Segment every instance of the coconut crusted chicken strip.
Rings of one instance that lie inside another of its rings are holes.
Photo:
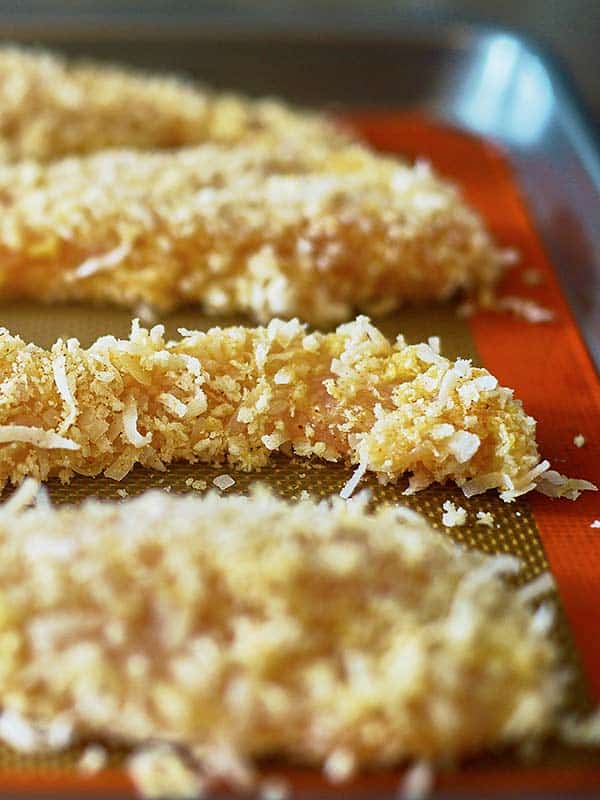
[[[189,81],[88,62],[70,61],[48,52],[12,47],[0,48],[0,159],[6,161],[28,159],[48,161],[72,154],[82,154],[112,147],[143,149],[173,148],[204,142],[221,142],[225,144],[262,140],[266,144],[293,142],[297,144],[319,142],[333,146],[351,138],[317,113],[300,112],[282,103],[271,100],[254,100],[228,93],[215,93]]]
[[[264,323],[275,316],[304,318],[316,324],[346,321],[356,311],[392,310],[404,303],[445,299],[461,289],[479,295],[498,280],[510,254],[497,250],[478,215],[468,207],[452,186],[436,177],[425,163],[408,166],[355,144],[334,149],[302,142],[302,147],[254,145],[231,149],[212,145],[170,153],[111,152],[44,165],[27,163],[0,168],[0,297],[29,297],[43,301],[78,300],[114,303],[134,308],[141,303],[164,311],[186,304],[201,304],[208,313],[243,312]]]
[[[484,369],[472,367],[468,360],[450,361],[437,353],[437,342],[407,346],[401,336],[393,345],[363,316],[329,334],[311,333],[297,321],[274,320],[265,328],[214,328],[207,332],[184,331],[180,341],[165,341],[163,325],[147,330],[134,321],[128,341],[105,336],[83,350],[76,339],[59,340],[49,352],[5,332],[0,335],[0,481],[17,483],[25,477],[70,479],[73,474],[96,475],[122,479],[136,463],[159,470],[172,461],[227,463],[248,470],[265,465],[274,451],[359,464],[356,480],[369,469],[386,482],[412,472],[411,489],[419,489],[435,481],[454,480],[468,495],[497,487],[506,501],[539,486],[550,464],[540,461],[535,440],[535,421],[524,413],[521,404]],[[578,486],[570,483],[554,490],[576,493]]]
[[[530,608],[533,585],[515,591],[501,575],[519,569],[517,558],[468,552],[435,532],[416,513],[390,507],[367,515],[363,501],[319,503],[306,499],[290,506],[262,489],[249,496],[174,497],[155,491],[123,503],[88,501],[81,506],[52,509],[46,502],[24,511],[37,487],[28,482],[0,509],[0,702],[4,711],[0,726],[9,742],[11,730],[33,722],[27,745],[43,747],[56,726],[73,727],[74,733],[137,745],[152,741],[184,746],[205,774],[247,783],[253,758],[272,755],[323,766],[332,780],[347,778],[358,767],[387,765],[415,757],[446,760],[515,741],[537,739],[553,728],[566,680],[549,630],[552,620],[551,607]],[[134,772],[143,773],[143,755],[133,758]]]

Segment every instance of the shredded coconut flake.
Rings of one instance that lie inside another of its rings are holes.
[[[135,399],[131,398],[127,404],[123,412],[123,428],[126,439],[135,447],[140,448],[146,446],[151,442],[153,433],[149,432],[142,436],[137,429],[138,409]]]
[[[54,357],[52,362],[54,379],[59,393],[67,409],[67,413],[63,421],[59,427],[57,432],[62,433],[68,429],[77,417],[78,412],[78,408],[70,388],[66,372],[65,361],[65,357],[62,352]]]
[[[26,478],[23,482],[5,502],[2,506],[3,513],[8,515],[22,511],[26,508],[36,503],[41,494],[46,491],[37,481],[32,478]]]
[[[120,264],[131,251],[131,245],[127,241],[114,249],[102,255],[88,258],[83,262],[70,274],[68,279],[72,281],[86,278],[91,276],[98,272],[113,268]]]
[[[64,437],[52,431],[47,431],[40,428],[18,425],[4,425],[0,427],[0,443],[28,443],[43,449],[55,449],[76,450],[80,450],[80,445],[74,441]]]
[[[597,709],[588,716],[583,718],[566,718],[561,726],[561,735],[564,741],[572,745],[598,747],[600,744],[600,709]]]
[[[551,573],[547,571],[542,573],[533,580],[518,589],[518,594],[522,601],[527,603],[536,601],[541,597],[556,590],[556,583]]]
[[[188,406],[172,394],[168,393],[163,393],[159,398],[162,404],[176,417],[181,419],[185,417],[188,412]]]
[[[367,462],[362,460],[361,461],[350,478],[340,492],[340,497],[347,500],[351,497],[365,474],[367,470]]]
[[[478,511],[477,514],[476,524],[492,528],[494,527],[494,515],[490,512]]]
[[[439,336],[432,336],[428,338],[428,345],[435,353],[439,355],[441,351],[441,342]]]
[[[574,500],[578,498],[582,491],[597,491],[597,487],[592,483],[586,480],[578,479],[570,479],[554,470],[548,469],[540,474],[536,482],[536,488],[541,493],[554,498],[564,497],[568,499]]]
[[[578,433],[578,434],[574,436],[573,441],[576,447],[580,448],[584,446],[586,442],[586,440],[584,436],[580,433]]]
[[[595,529],[600,528],[600,519],[596,519],[594,520],[593,520],[590,526],[590,527]]]

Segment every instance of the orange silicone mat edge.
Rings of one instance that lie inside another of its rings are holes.
[[[600,770],[586,765],[575,770],[562,767],[541,769],[524,767],[516,773],[506,769],[464,769],[459,772],[440,772],[435,777],[436,790],[455,792],[460,791],[460,797],[478,796],[514,792],[518,776],[519,793],[538,792],[566,793],[570,793],[600,789]],[[83,793],[91,797],[128,797],[134,795],[133,787],[125,772],[117,769],[108,769],[88,778],[66,770],[47,770],[42,773],[17,772],[8,775],[3,785],[13,796],[26,798],[34,792],[36,797],[47,795],[54,797],[81,798]],[[342,797],[346,800],[370,797],[379,798],[396,796],[403,773],[389,771],[362,775],[346,787],[324,786],[322,777],[313,770],[290,769],[284,772],[293,796],[297,793],[332,800]],[[281,773],[264,772],[263,778],[279,777]]]
[[[513,388],[528,412],[538,420],[538,439],[542,454],[561,472],[600,484],[600,381],[529,212],[506,154],[494,144],[453,128],[428,121],[417,114],[380,112],[352,116],[351,121],[373,145],[415,158],[424,152],[444,176],[456,179],[468,200],[480,211],[500,244],[516,248],[521,257],[519,265],[508,272],[500,293],[530,298],[555,314],[549,323],[535,324],[493,312],[477,312],[470,320],[470,329],[484,364],[504,384]],[[535,493],[530,500],[541,539],[557,584],[585,669],[593,698],[600,702],[600,638],[596,634],[600,628],[600,532],[590,527],[593,520],[600,517],[600,495],[586,491],[577,501],[553,500]],[[542,282],[535,286],[527,286],[521,277],[524,269],[537,269]],[[587,443],[577,449],[572,438],[581,432]]]

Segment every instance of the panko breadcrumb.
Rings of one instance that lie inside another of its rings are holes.
[[[349,136],[319,114],[301,112],[273,100],[253,100],[229,93],[216,93],[194,83],[174,77],[154,75],[100,63],[72,61],[44,51],[9,46],[0,48],[0,161],[28,160],[48,161],[71,154],[82,154],[113,147],[144,149],[175,148],[191,144],[214,142],[232,145],[247,141],[281,145],[318,142],[333,145],[349,140]]]
[[[227,490],[235,484],[235,480],[231,476],[227,474],[223,474],[218,476],[213,479],[213,484],[222,491]]]
[[[83,752],[78,762],[78,768],[80,772],[88,775],[92,775],[100,771],[106,766],[108,759],[108,755],[106,749],[101,746],[92,744],[87,746]]]
[[[475,296],[494,285],[503,271],[505,259],[488,234],[480,217],[463,202],[455,188],[437,177],[425,162],[409,166],[355,144],[333,149],[304,142],[300,148],[255,145],[232,149],[211,145],[169,153],[108,152],[46,165],[27,163],[0,167],[0,298],[28,297],[48,302],[71,300],[108,302],[129,307],[165,311],[187,304],[200,304],[207,313],[243,312],[264,323],[272,318],[299,316],[318,325],[350,319],[355,311],[390,311],[404,303],[446,299],[461,289]]]
[[[193,788],[192,772],[173,759],[172,747],[183,747],[206,781],[215,776],[249,786],[253,759],[268,755],[321,766],[334,781],[345,780],[361,767],[389,765],[408,759],[448,760],[516,741],[538,739],[554,728],[567,677],[559,663],[557,646],[548,635],[549,605],[535,609],[523,593],[501,577],[520,568],[512,556],[488,556],[463,549],[431,529],[422,517],[407,509],[388,507],[368,514],[366,500],[286,503],[263,489],[254,489],[250,497],[218,495],[172,497],[156,490],[124,503],[89,501],[78,507],[32,506],[37,484],[29,480],[0,510],[0,702],[4,715],[14,714],[43,730],[56,718],[70,721],[76,733],[145,748],[132,765],[149,796],[170,794],[161,779],[170,773],[175,786]]]
[[[465,525],[467,521],[467,513],[466,509],[460,506],[456,506],[452,501],[446,500],[443,504],[442,524],[446,527],[460,527]]]
[[[540,459],[535,439],[535,422],[489,372],[465,359],[450,361],[429,344],[407,345],[401,335],[393,344],[363,316],[329,334],[311,333],[298,321],[273,320],[267,327],[213,328],[207,332],[181,330],[181,340],[165,342],[163,325],[147,330],[134,321],[129,339],[104,336],[84,350],[76,339],[58,340],[49,352],[0,329],[0,484],[20,482],[27,475],[43,480],[54,475],[66,482],[76,473],[122,479],[136,463],[161,471],[172,461],[226,463],[248,471],[265,465],[273,452],[358,464],[355,484],[365,471],[373,471],[384,483],[411,472],[409,493],[435,482],[455,481],[468,497],[495,488],[506,501],[536,488],[554,495],[574,497],[591,483],[567,480]]]
[[[492,513],[483,511],[478,511],[476,515],[476,524],[488,527],[493,528],[495,523],[495,519]]]
[[[427,761],[422,760],[417,762],[406,772],[400,785],[396,800],[428,800],[431,796],[434,785],[434,773],[431,766]]]
[[[185,763],[183,757],[174,748],[167,744],[152,744],[136,752],[128,759],[127,766],[128,773],[140,795],[148,800],[199,800],[203,795],[203,783],[196,769]]]

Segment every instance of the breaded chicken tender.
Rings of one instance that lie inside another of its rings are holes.
[[[411,167],[355,144],[334,148],[302,143],[302,147],[253,145],[233,149],[212,145],[170,153],[110,152],[43,165],[28,163],[0,168],[0,298],[28,297],[44,301],[79,300],[112,303],[134,308],[141,304],[165,311],[187,304],[199,304],[209,313],[245,313],[260,321],[297,316],[319,325],[345,321],[357,310],[383,313],[407,303],[445,299],[461,290],[480,295],[497,283],[510,254],[496,248],[479,216],[463,202],[455,188],[436,176],[424,162]]]
[[[219,142],[230,145],[248,141],[269,144],[286,142],[336,144],[351,138],[317,113],[301,112],[274,100],[253,100],[228,93],[216,93],[192,82],[169,76],[160,76],[98,63],[70,61],[51,53],[8,46],[0,49],[0,160],[15,161],[26,159],[48,161],[72,154],[82,154],[113,147],[125,147],[135,149],[162,149],[206,142]]]
[[[533,611],[529,600],[549,584],[512,589],[502,575],[519,569],[517,558],[471,553],[432,530],[422,518],[406,509],[389,507],[368,515],[362,501],[317,503],[306,499],[291,506],[262,489],[249,496],[174,497],[155,491],[123,503],[88,501],[81,506],[53,509],[46,503],[23,510],[37,488],[28,483],[0,509],[0,726],[6,740],[32,749],[70,740],[65,732],[135,745],[166,743],[183,746],[207,776],[248,781],[252,759],[269,754],[321,766],[332,780],[348,777],[356,767],[389,765],[415,757],[444,761],[519,740],[539,739],[553,727],[564,694],[565,678],[549,628],[553,620],[550,606]],[[137,775],[144,773],[143,755],[132,762]],[[149,796],[166,796],[146,781]]]
[[[136,463],[161,471],[172,461],[224,463],[246,470],[266,465],[274,452],[359,464],[355,482],[369,469],[386,482],[411,472],[410,488],[415,490],[436,482],[454,481],[469,495],[497,487],[506,501],[537,487],[548,474],[549,462],[540,460],[535,439],[535,420],[525,414],[520,402],[485,369],[473,367],[468,360],[450,361],[437,353],[437,341],[408,346],[401,337],[391,344],[364,316],[330,334],[311,333],[297,321],[274,320],[266,327],[214,328],[206,332],[181,330],[181,340],[165,342],[163,325],[144,330],[135,320],[128,341],[106,335],[84,350],[76,339],[57,341],[50,352],[2,331],[0,340],[0,483],[17,483],[28,475],[43,480],[54,475],[67,482],[74,474],[105,475],[120,481]],[[559,482],[555,492],[577,492],[579,486]]]

